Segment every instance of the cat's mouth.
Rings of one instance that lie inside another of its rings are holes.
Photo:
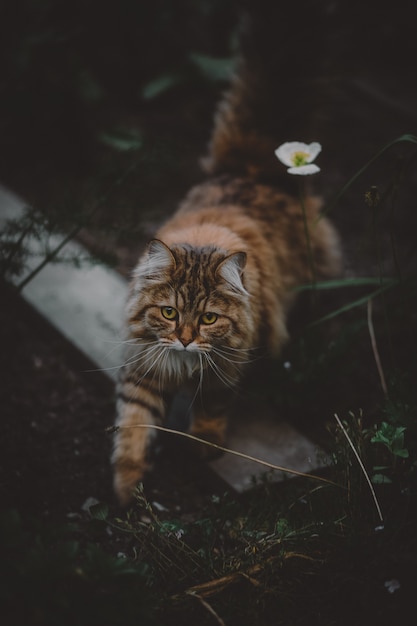
[[[163,347],[176,352],[185,353],[198,353],[209,352],[211,348],[210,348],[209,344],[203,344],[192,341],[188,343],[183,343],[181,340],[177,339],[173,341],[161,340],[160,342]]]

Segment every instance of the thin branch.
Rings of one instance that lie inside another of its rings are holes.
[[[303,472],[276,465],[238,451],[232,450],[205,440],[190,434],[161,426],[150,424],[136,424],[129,426],[112,426],[106,429],[107,433],[112,434],[121,429],[134,428],[149,428],[181,436],[209,446],[221,451],[222,452],[234,455],[254,462],[269,468],[275,470],[295,475],[301,477],[313,479],[339,488],[343,488],[342,486],[328,479],[311,474],[303,473]]]
[[[124,181],[136,167],[135,163],[118,179],[111,185],[107,193],[102,196],[88,213],[79,223],[75,225],[59,244],[44,257],[43,261],[36,266],[16,287],[17,291],[21,292],[26,285],[37,276],[42,269],[56,258],[59,253],[79,232],[91,219],[101,206],[103,202],[107,199],[113,190],[124,182]]]
[[[385,395],[388,395],[388,391],[384,374],[380,358],[374,330],[373,322],[372,317],[372,298],[369,298],[367,305],[367,317],[369,333],[370,334],[371,344],[375,360],[379,375],[382,388]]]
[[[381,509],[374,489],[371,481],[363,463],[349,436],[340,419],[337,414],[334,414],[335,420],[336,418],[338,424],[346,438],[349,444],[352,449],[357,460],[368,483],[381,523],[385,522],[384,521]]]
[[[217,621],[220,626],[225,626],[225,622],[223,620],[205,599],[198,594],[193,591],[187,591],[186,594],[199,600],[200,602]]]
[[[318,560],[310,556],[299,553],[289,552],[287,553],[270,557],[260,563],[257,563],[251,566],[245,571],[236,571],[224,576],[194,586],[188,589],[185,594],[201,598],[205,597],[209,597],[222,592],[229,586],[241,582],[243,578],[255,586],[260,586],[259,581],[254,577],[264,572],[266,568],[284,559],[298,558],[313,562],[318,562]],[[174,596],[174,599],[178,599],[178,596]]]

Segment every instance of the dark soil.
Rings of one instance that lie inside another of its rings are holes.
[[[1,308],[2,350],[1,356],[2,386],[1,398],[3,409],[1,448],[2,467],[1,482],[1,501],[4,509],[15,508],[21,512],[56,522],[83,512],[95,501],[108,503],[116,513],[117,507],[113,494],[110,464],[111,436],[105,431],[114,423],[114,386],[105,374],[94,371],[96,366],[77,350],[9,287],[2,282],[1,298],[5,305]],[[148,498],[160,500],[160,505],[185,512],[198,511],[206,497],[217,491],[224,492],[225,484],[202,467],[194,467],[192,473],[180,455],[168,445],[159,463],[157,476],[148,485]]]
[[[2,501],[5,507],[14,507],[33,514],[56,518],[63,517],[71,511],[79,511],[88,497],[109,500],[111,492],[108,459],[110,443],[104,432],[105,426],[113,422],[113,389],[106,377],[85,371],[92,367],[72,346],[27,304],[2,284],[2,301],[8,304],[2,307],[2,369],[3,435],[1,439],[2,453]]]

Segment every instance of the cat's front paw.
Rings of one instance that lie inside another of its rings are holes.
[[[138,484],[143,480],[146,471],[150,469],[148,463],[145,468],[143,464],[142,464],[124,459],[123,461],[116,461],[114,464],[114,476],[113,483],[114,491],[119,503],[122,507],[126,507],[132,502],[134,492]]]

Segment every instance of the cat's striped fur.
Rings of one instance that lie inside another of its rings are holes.
[[[242,83],[242,73],[219,108],[210,152],[204,166],[216,176],[190,190],[176,214],[156,233],[134,271],[127,306],[126,362],[122,369],[118,388],[117,425],[121,427],[116,433],[112,459],[115,491],[121,503],[127,503],[137,482],[143,479],[149,467],[149,450],[156,431],[146,428],[134,428],[139,425],[161,425],[173,395],[183,385],[191,387],[194,399],[191,433],[219,444],[225,444],[228,413],[243,373],[255,356],[267,352],[278,354],[287,337],[287,315],[294,298],[293,287],[311,280],[302,210],[297,196],[282,190],[282,171],[273,154],[273,147],[292,137],[283,136],[276,138],[257,135],[255,126],[248,133],[244,122],[240,124],[239,113],[246,110],[240,100],[248,86]],[[307,196],[305,204],[317,277],[330,277],[339,271],[340,255],[337,234],[325,218],[318,219],[320,204],[316,199]],[[277,167],[275,180],[270,179],[273,167]]]

